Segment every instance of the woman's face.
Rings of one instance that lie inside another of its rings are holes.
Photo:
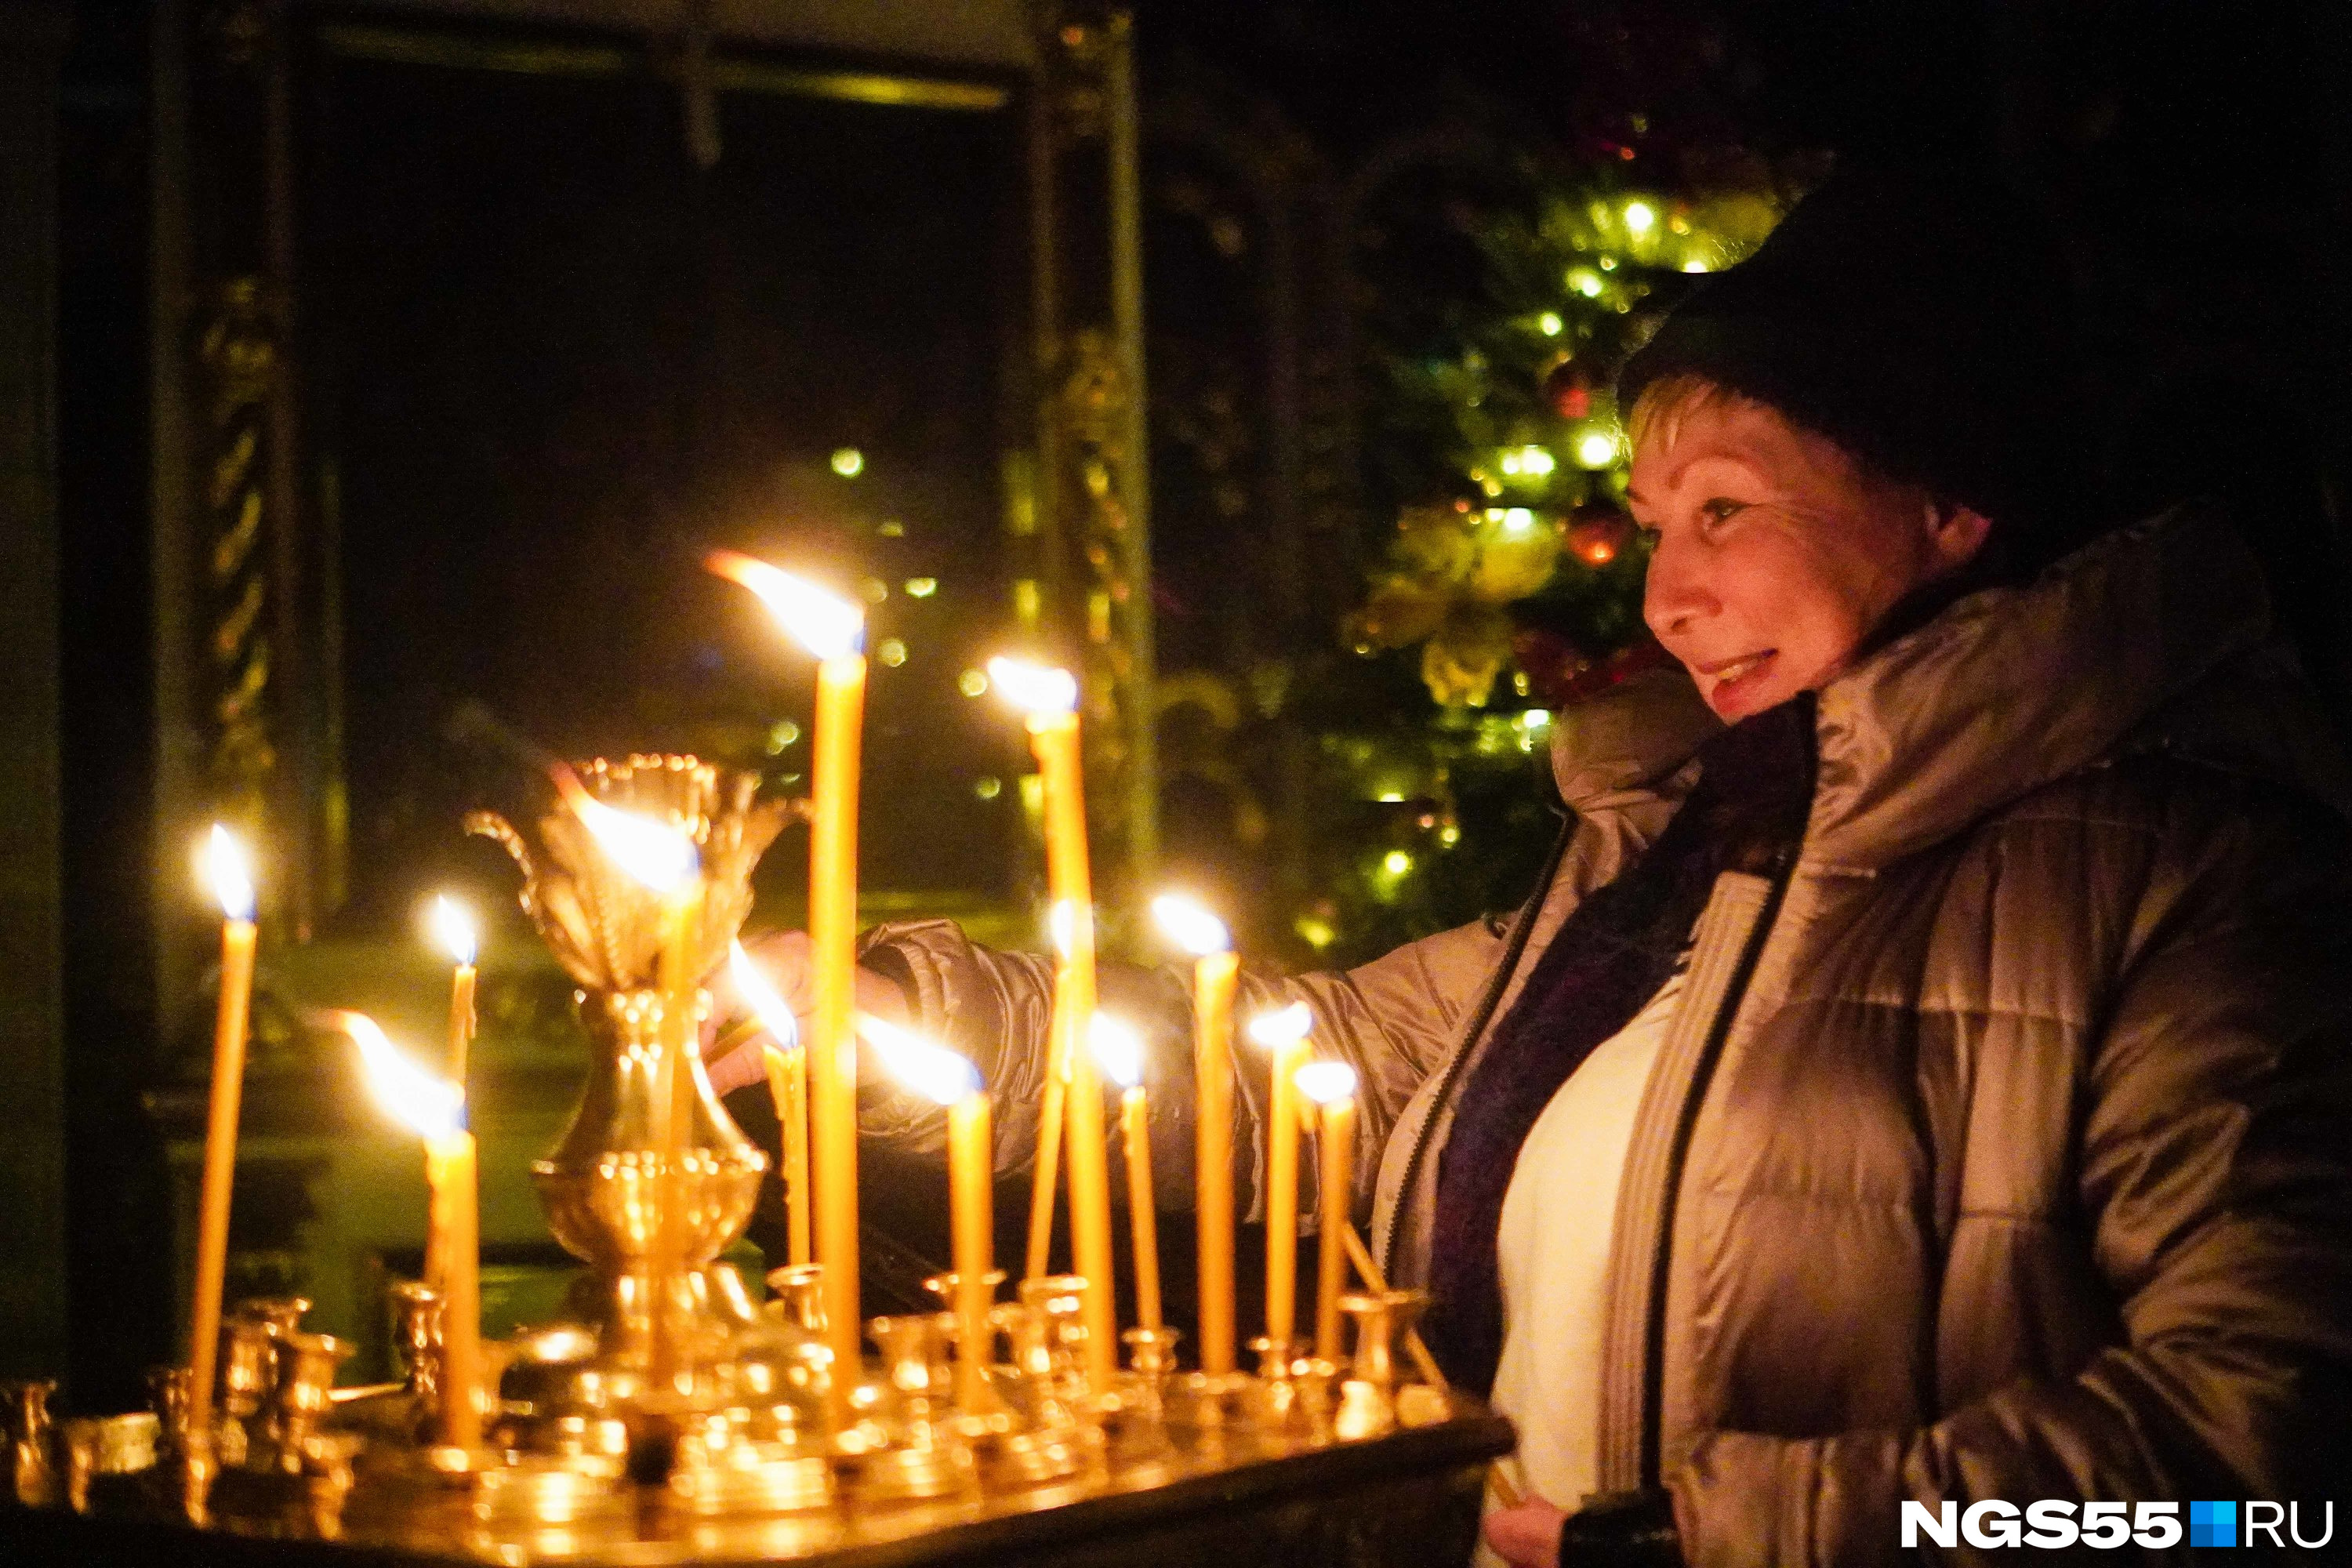
[[[1634,452],[1628,500],[1634,521],[1654,536],[1643,616],[1664,647],[1688,668],[1708,704],[1727,721],[1737,721],[1825,682],[1843,665],[1884,615],[1909,590],[1958,568],[1980,547],[1990,524],[1975,511],[1933,503],[1919,489],[1871,479],[1833,443],[1796,427],[1769,406],[1735,397],[1707,395],[1653,426]]]

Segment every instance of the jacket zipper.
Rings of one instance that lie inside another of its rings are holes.
[[[1489,983],[1445,1068],[1419,1128],[1398,1189],[1400,1212],[1412,1202],[1423,1161],[1433,1138],[1441,1109],[1447,1103],[1519,962],[1555,880],[1577,824],[1572,816],[1564,821],[1539,874],[1534,890],[1522,909]],[[1397,1251],[1402,1226],[1392,1218],[1381,1259],[1384,1278],[1396,1279]]]
[[[1696,1120],[1712,1072],[1748,988],[1786,894],[1793,857],[1776,868],[1769,888],[1692,1068],[1690,1082],[1681,1100],[1663,1173],[1643,1333],[1640,1464],[1641,1486],[1654,1490],[1662,1486],[1664,1363],[1668,1281],[1679,1187]]]

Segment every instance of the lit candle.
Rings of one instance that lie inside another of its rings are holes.
[[[780,1127],[780,1168],[784,1192],[789,1263],[796,1268],[811,1260],[808,1147],[806,1053],[800,1044],[797,1020],[738,942],[730,951],[730,974],[739,995],[773,1041],[764,1050],[766,1074]]]
[[[443,1369],[440,1417],[443,1441],[467,1450],[479,1445],[482,1369],[479,1332],[478,1251],[478,1186],[475,1139],[463,1128],[464,1095],[458,1084],[425,1072],[393,1047],[378,1026],[362,1014],[345,1012],[333,1016],[358,1047],[371,1089],[386,1110],[420,1134],[425,1141],[429,1193],[428,1252],[437,1249],[444,1260]]]
[[[854,1025],[856,921],[856,842],[862,713],[866,666],[862,653],[863,613],[856,605],[757,560],[731,552],[717,552],[707,559],[710,569],[754,591],[786,631],[819,658],[812,769],[811,883],[808,920],[812,948],[811,1117],[815,1194],[814,1239],[827,1340],[841,1373],[832,1382],[833,1415],[840,1422],[861,1361],[857,1205],[856,1036]]]
[[[475,1030],[478,939],[474,922],[464,907],[444,895],[435,897],[429,918],[432,938],[453,961],[454,968],[448,1028],[448,1075],[462,1091],[467,1084],[469,1047]],[[442,1289],[444,1261],[433,1245],[440,1237],[439,1230],[430,1230],[425,1262],[425,1282],[437,1290]]]
[[[464,906],[442,894],[433,901],[431,919],[434,939],[453,960],[454,969],[448,1030],[448,1068],[450,1079],[463,1089],[467,1082],[469,1046],[477,1028],[476,1000],[478,939],[475,922]]]
[[[1148,1123],[1148,1103],[1142,1081],[1142,1044],[1133,1028],[1122,1021],[1097,1013],[1091,1021],[1091,1050],[1103,1075],[1122,1088],[1120,1125],[1127,1166],[1132,1247],[1135,1258],[1138,1319],[1141,1328],[1156,1331],[1164,1327],[1162,1310]]]
[[[193,1442],[208,1436],[216,1361],[234,1170],[257,933],[253,883],[244,851],[224,827],[215,825],[205,846],[202,868],[224,912],[222,954],[191,1312],[192,1352],[188,1428]]]
[[[1065,671],[995,658],[987,667],[992,684],[1024,712],[1044,785],[1049,897],[1056,911],[1068,910],[1066,957],[1057,981],[1055,1008],[1066,1082],[1066,1142],[1074,1270],[1087,1280],[1082,1316],[1087,1330],[1086,1367],[1093,1393],[1108,1394],[1117,1368],[1109,1203],[1103,1102],[1099,1077],[1089,1051],[1078,1047],[1088,1033],[1096,998],[1095,946],[1075,677]]]
[[[692,1114],[691,1061],[698,1049],[698,980],[693,953],[703,905],[699,852],[688,832],[651,817],[617,810],[583,793],[570,804],[612,861],[662,900],[663,925],[656,980],[663,997],[658,1059],[649,1076],[650,1141],[657,1159],[650,1378],[656,1384],[669,1384],[678,1374],[671,1290],[684,1261],[683,1194],[679,1188]]]
[[[1296,1332],[1296,1260],[1297,1239],[1299,1114],[1295,1074],[1307,1060],[1311,1014],[1305,1003],[1297,1003],[1276,1012],[1260,1016],[1250,1023],[1251,1039],[1273,1053],[1267,1133],[1265,1206],[1266,1232],[1265,1334],[1284,1355]]]
[[[1056,904],[1050,910],[1049,926],[1056,958],[1054,1003],[1048,1020],[1047,1068],[1041,1101],[1032,1184],[1024,1279],[1044,1279],[1048,1269],[1063,1127],[1066,1118],[1070,1047],[1068,1002],[1072,988],[1069,974],[1074,915],[1071,907]]]
[[[1233,1108],[1232,1012],[1239,965],[1223,922],[1190,900],[1164,895],[1152,902],[1155,915],[1171,936],[1195,956],[1194,979],[1197,1266],[1202,1368],[1211,1374],[1229,1373],[1235,1368],[1234,1223],[1232,1165]]]
[[[948,1108],[952,1260],[956,1279],[954,1310],[957,1321],[957,1398],[966,1414],[982,1414],[990,1405],[986,1369],[991,1341],[993,1157],[990,1105],[976,1070],[967,1058],[877,1018],[860,1014],[856,1025],[889,1072],[908,1087]]]
[[[1344,1293],[1349,1259],[1344,1242],[1352,1221],[1351,1208],[1357,1074],[1342,1061],[1312,1061],[1298,1068],[1292,1077],[1298,1092],[1320,1109],[1318,1131],[1319,1163],[1319,1236],[1315,1356],[1336,1363],[1340,1352],[1340,1296]]]

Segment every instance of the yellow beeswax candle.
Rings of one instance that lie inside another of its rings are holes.
[[[425,1140],[428,1189],[428,1249],[436,1249],[443,1260],[445,1300],[443,1317],[444,1361],[439,1416],[444,1442],[468,1448],[479,1445],[482,1373],[479,1334],[478,1162],[475,1141],[463,1126],[464,1096],[457,1084],[422,1070],[394,1047],[375,1024],[362,1014],[345,1012],[331,1016],[360,1050],[366,1081],[382,1106]]]
[[[799,1045],[797,1019],[738,942],[730,952],[730,973],[738,994],[774,1042],[762,1051],[766,1075],[780,1128],[779,1172],[784,1193],[789,1264],[797,1268],[811,1261],[806,1051]]]
[[[1093,1020],[1092,1050],[1104,1075],[1122,1088],[1120,1126],[1126,1161],[1138,1318],[1140,1327],[1156,1331],[1164,1328],[1148,1123],[1148,1100],[1142,1081],[1142,1044],[1130,1026],[1098,1013]]]
[[[199,1437],[208,1433],[218,1345],[227,1239],[257,934],[254,892],[249,868],[242,848],[221,826],[213,826],[205,849],[205,870],[224,914],[221,963],[190,1317],[192,1339],[188,1430]]]
[[[870,1015],[858,1015],[856,1025],[894,1078],[947,1108],[952,1258],[956,1281],[952,1309],[957,1321],[957,1398],[967,1414],[982,1414],[989,1405],[986,1367],[991,1339],[993,1156],[990,1105],[977,1072],[968,1058]]]
[[[988,671],[996,687],[1022,710],[1044,784],[1049,896],[1055,911],[1066,910],[1067,939],[1056,1005],[1066,1071],[1066,1139],[1074,1269],[1087,1281],[1081,1314],[1087,1331],[1086,1368],[1092,1393],[1109,1393],[1117,1363],[1107,1147],[1101,1084],[1089,1051],[1077,1047],[1089,1030],[1096,1000],[1094,936],[1076,681],[1066,671],[992,658]]]
[[[843,1374],[832,1380],[832,1415],[837,1424],[846,1419],[848,1393],[861,1363],[858,1242],[856,1079],[857,1040],[854,1023],[856,922],[856,846],[862,719],[867,665],[862,653],[863,613],[856,605],[762,563],[730,551],[708,557],[710,568],[754,591],[788,632],[819,658],[813,748],[809,920],[812,1000],[808,1070],[814,1197],[814,1238],[827,1342]]]
[[[1234,1076],[1232,1055],[1233,1005],[1237,985],[1238,963],[1225,925],[1201,907],[1170,895],[1153,900],[1154,915],[1175,940],[1194,955],[1194,1030],[1197,1265],[1202,1370],[1213,1375],[1232,1373],[1235,1367],[1234,1224],[1232,1165]]]
[[[1267,1137],[1265,1203],[1266,1237],[1265,1332],[1281,1354],[1296,1337],[1296,1271],[1297,1248],[1299,1107],[1295,1074],[1308,1060],[1311,1013],[1302,1002],[1252,1021],[1252,1038],[1272,1053]]]
[[[1299,1093],[1320,1109],[1318,1125],[1319,1208],[1315,1355],[1335,1363],[1340,1354],[1340,1297],[1345,1291],[1349,1261],[1345,1242],[1352,1224],[1351,1207],[1357,1076],[1346,1063],[1317,1060],[1299,1068],[1293,1078]]]
[[[479,1400],[482,1383],[478,1255],[478,1186],[476,1141],[467,1131],[452,1130],[428,1134],[425,1142],[433,1232],[440,1242],[444,1267],[443,1364],[440,1388],[442,1436],[446,1443],[468,1449],[478,1446],[481,1433]]]

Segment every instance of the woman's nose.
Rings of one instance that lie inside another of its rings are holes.
[[[1720,609],[1720,603],[1705,580],[1704,563],[1696,558],[1693,548],[1680,541],[1663,537],[1655,546],[1646,570],[1643,601],[1643,618],[1653,632],[1663,639],[1671,637]]]

